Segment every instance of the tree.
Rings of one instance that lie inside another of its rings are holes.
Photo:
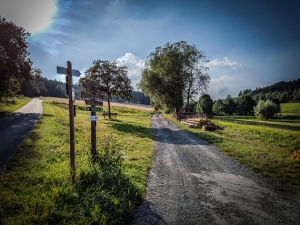
[[[260,100],[256,106],[254,108],[255,114],[261,118],[261,119],[265,119],[268,120],[274,117],[277,111],[277,105],[273,102],[269,100],[263,101],[264,100]]]
[[[189,108],[190,101],[194,96],[199,94],[205,90],[207,90],[208,84],[210,80],[210,76],[206,72],[209,68],[205,65],[209,62],[208,61],[204,52],[200,51],[198,51],[195,45],[191,46],[186,44],[185,50],[186,52],[185,60],[186,60],[184,67],[185,65],[184,71],[187,75],[187,80],[185,85],[184,96],[186,99],[186,111],[189,112]]]
[[[85,71],[85,77],[80,78],[78,83],[80,85],[89,81],[97,81],[101,87],[98,89],[106,93],[108,97],[108,102],[109,118],[111,118],[110,102],[111,96],[115,96],[129,100],[132,98],[131,93],[133,89],[131,82],[127,75],[127,66],[117,66],[117,64],[114,60],[113,62],[101,60],[93,60],[93,66]]]
[[[228,115],[233,115],[233,114],[236,110],[236,104],[232,97],[230,96],[232,95],[228,95],[224,101],[223,112]]]
[[[173,43],[167,43],[162,47],[158,47],[146,58],[146,67],[142,73],[142,78],[138,86],[147,96],[150,96],[152,104],[155,108],[161,108],[165,106],[170,109],[175,109],[177,113],[183,106],[184,100],[182,99],[186,98],[187,105],[186,106],[188,110],[189,106],[189,102],[191,98],[201,90],[206,88],[210,78],[205,72],[208,68],[204,66],[207,61],[204,53],[197,50],[196,46],[192,45],[188,45],[186,41],[180,41]]]
[[[237,100],[237,111],[238,115],[245,116],[250,115],[248,116],[253,115],[253,107],[256,106],[256,103],[254,99],[248,94],[244,94],[240,96],[239,96]]]
[[[5,18],[0,18],[0,96],[14,96],[16,92],[20,90],[21,82],[24,80],[28,80],[32,79],[31,73],[31,69],[32,63],[29,57],[28,44],[25,39],[30,35],[25,29],[16,25],[12,22],[7,21]]]
[[[215,101],[213,105],[212,112],[218,115],[220,115],[224,113],[224,108],[225,106],[222,99],[219,99]]]
[[[207,114],[211,114],[212,112],[213,104],[214,104],[212,99],[211,98],[209,94],[203,94],[199,99],[197,104],[196,107],[196,111],[201,112]]]

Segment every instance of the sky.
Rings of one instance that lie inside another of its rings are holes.
[[[158,0],[11,0],[0,0],[0,16],[5,18],[26,29],[31,35],[26,39],[29,43],[30,58],[34,62],[33,66],[42,68],[44,77],[64,81],[64,75],[56,74],[56,66],[66,67],[69,60],[72,64],[73,69],[79,70],[83,77],[85,70],[93,65],[93,60],[104,60],[115,61],[120,65],[126,65],[128,69],[128,75],[134,88],[141,79],[141,73],[145,66],[144,61],[157,46],[163,46],[168,42],[172,43],[183,40],[194,46],[199,50],[205,52],[208,60],[209,74],[211,78],[207,92],[213,99],[224,98],[229,94],[235,98],[242,90],[268,86],[277,82],[294,80],[300,78],[300,1],[295,0]],[[79,81],[75,77],[74,82]]]

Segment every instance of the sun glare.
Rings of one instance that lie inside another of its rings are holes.
[[[0,15],[8,20],[9,20],[22,27],[27,31],[31,33],[36,33],[42,31],[51,26],[53,16],[54,16],[57,10],[56,1],[54,0],[25,0],[27,1],[21,0],[0,0]]]

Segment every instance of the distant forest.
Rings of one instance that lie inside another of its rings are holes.
[[[251,96],[255,101],[264,100],[273,100],[278,99],[280,103],[295,102],[300,102],[300,78],[296,79],[298,80],[295,80],[287,82],[283,81],[273,84],[273,85],[261,88],[261,87],[254,89],[256,90],[247,89],[239,93],[239,96],[242,96],[243,94],[247,94]]]
[[[66,91],[66,83],[60,81],[48,79],[45,77],[37,77],[31,82],[22,82],[21,87],[21,91],[17,94],[22,94],[29,97],[37,96],[54,97],[67,98]],[[150,98],[146,96],[141,92],[137,91],[134,91],[130,94],[132,94],[132,98],[130,102],[132,103],[150,105]],[[76,99],[80,99],[80,93],[83,88],[78,86],[77,84],[73,84],[73,88],[75,89],[75,97]],[[124,99],[120,99],[115,96],[113,96],[111,100],[114,101],[121,102],[125,102],[125,100]]]

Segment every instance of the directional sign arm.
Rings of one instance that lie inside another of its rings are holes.
[[[59,74],[63,74],[67,75],[67,68],[63,67],[57,66],[57,73]],[[79,76],[81,75],[80,71],[72,69],[72,76],[80,77]]]

